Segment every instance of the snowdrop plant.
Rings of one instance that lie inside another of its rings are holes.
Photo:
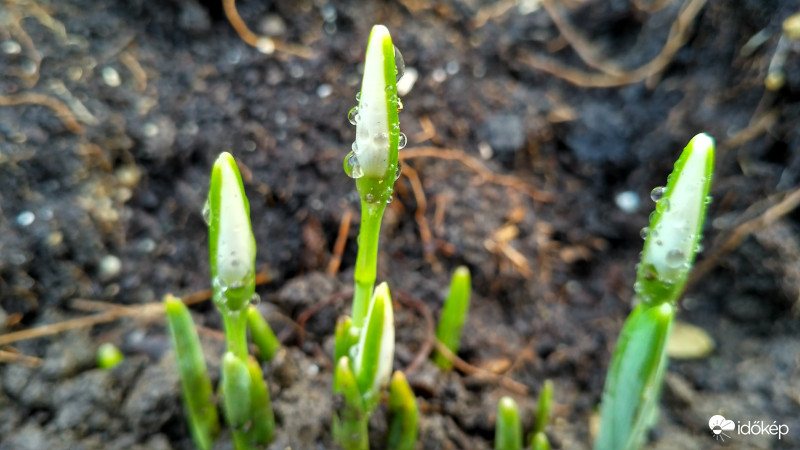
[[[675,164],[666,186],[653,189],[650,197],[657,203],[648,228],[642,230],[645,241],[634,289],[640,301],[625,321],[612,357],[602,398],[600,430],[594,445],[595,450],[616,449],[636,449],[642,445],[646,432],[656,421],[657,404],[667,363],[666,344],[675,314],[676,303],[683,290],[700,245],[707,206],[711,201],[709,194],[714,162],[714,140],[706,134],[699,134],[690,141]]]
[[[250,303],[255,297],[255,266],[256,246],[250,221],[249,205],[238,168],[232,156],[224,151],[213,165],[208,200],[203,212],[209,228],[209,256],[214,302],[222,315],[226,338],[227,352],[223,355],[220,394],[224,413],[231,430],[235,450],[243,450],[270,443],[275,425],[268,389],[258,362],[248,354],[247,339],[248,322],[261,359],[269,359],[278,348],[277,340],[266,322]],[[189,424],[195,444],[200,449],[210,449],[219,428],[215,405],[212,400],[211,389],[197,333],[188,310],[179,299],[169,296],[165,299],[168,322],[176,354]]]
[[[355,179],[362,206],[362,216],[358,241],[359,245],[354,276],[354,292],[351,315],[340,319],[336,328],[334,391],[337,397],[332,426],[334,438],[345,449],[369,449],[367,425],[371,414],[378,404],[382,393],[389,383],[394,355],[394,321],[390,290],[385,282],[375,288],[380,227],[386,205],[392,201],[393,185],[399,174],[398,150],[405,145],[405,136],[400,132],[398,113],[400,101],[397,95],[396,81],[402,74],[396,67],[396,58],[401,59],[392,42],[388,29],[380,24],[372,28],[367,48],[361,90],[357,96],[358,105],[349,111],[348,118],[356,127],[356,138],[344,162],[344,169],[348,176]],[[401,374],[395,375],[390,402],[392,417],[388,448],[408,448],[408,442],[416,441],[416,399]]]

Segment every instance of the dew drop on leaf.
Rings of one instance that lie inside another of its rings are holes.
[[[405,70],[405,65],[403,56],[399,49],[394,45],[395,64],[396,72],[396,81],[400,80],[404,74]]]
[[[357,157],[355,152],[351,151],[346,157],[344,161],[344,169],[347,175],[355,179],[361,178],[363,175],[363,171]]]
[[[210,216],[211,214],[210,205],[207,199],[203,207],[202,211],[202,215],[203,219],[206,224],[206,225],[210,225]]]
[[[406,147],[407,143],[407,136],[402,132],[399,133],[398,142],[398,149],[402,149]]]
[[[650,192],[650,197],[652,201],[657,202],[662,199],[666,190],[664,186],[658,186],[660,187],[656,187]]]
[[[349,121],[351,125],[355,125],[358,123],[359,117],[359,111],[358,106],[354,106],[356,107],[351,108],[348,113],[348,121]]]

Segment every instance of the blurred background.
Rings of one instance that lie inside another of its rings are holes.
[[[800,80],[800,2],[673,0],[328,1],[182,0],[159,1],[3,0],[0,4],[0,449],[191,448],[169,343],[157,305],[164,293],[192,297],[212,376],[217,377],[221,346],[219,314],[202,297],[209,284],[205,225],[201,216],[211,165],[220,151],[231,151],[241,164],[258,246],[261,308],[287,348],[267,370],[279,432],[274,448],[329,448],[331,334],[352,280],[360,208],[353,181],[341,169],[355,135],[346,113],[356,102],[368,33],[374,23],[385,23],[405,61],[400,121],[409,143],[401,153],[403,172],[383,225],[378,279],[388,281],[398,300],[396,368],[407,367],[430,337],[428,314],[438,318],[451,270],[463,263],[473,272],[473,300],[459,355],[470,368],[443,375],[428,362],[408,374],[422,407],[420,448],[490,448],[498,397],[511,393],[523,407],[526,429],[531,428],[533,403],[546,377],[554,380],[556,406],[548,434],[555,448],[589,448],[607,365],[621,325],[634,302],[632,286],[654,187],[664,184],[681,149],[698,132],[709,132],[717,141],[716,173],[703,246],[692,281],[683,299],[658,424],[651,434],[651,448],[708,448],[710,415],[789,424],[788,437],[752,436],[734,443],[742,448],[794,448],[800,446],[799,327],[800,241],[798,237]],[[96,369],[95,349],[108,341],[123,351],[126,360],[111,372]],[[378,414],[374,439],[383,436]]]

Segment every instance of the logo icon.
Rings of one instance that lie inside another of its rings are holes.
[[[730,438],[730,436],[723,431],[731,431],[735,429],[735,425],[733,421],[725,419],[722,415],[713,415],[709,420],[709,426],[715,438],[716,439],[724,442],[725,438]]]

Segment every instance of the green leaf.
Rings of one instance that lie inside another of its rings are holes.
[[[670,302],[651,307],[642,303],[633,310],[624,324],[611,361],[602,398],[600,430],[594,446],[595,450],[616,449],[636,449],[642,445],[647,430],[652,424],[656,416],[659,396],[667,361],[665,346],[674,318],[675,308]]]
[[[251,410],[250,414],[252,422],[248,435],[250,441],[259,444],[265,445],[272,441],[275,425],[274,415],[272,409],[268,387],[260,367],[257,361],[253,357],[249,357],[247,363],[251,384]]]
[[[261,361],[268,362],[280,348],[280,343],[269,325],[259,311],[254,305],[249,305],[247,313],[247,322],[251,333],[252,339],[258,349],[258,356]]]
[[[164,298],[166,309],[167,323],[176,357],[179,375],[181,381],[183,402],[186,411],[193,440],[196,447],[202,450],[210,449],[219,430],[219,421],[215,404],[212,399],[213,390],[208,374],[200,342],[189,310],[180,299],[167,294]]]
[[[339,445],[346,450],[365,450],[369,448],[367,427],[369,416],[365,410],[364,403],[351,367],[349,358],[345,356],[339,359],[336,365],[334,376],[335,411],[333,417],[332,431],[334,438]]]
[[[392,303],[387,283],[383,282],[375,289],[367,318],[365,329],[361,333],[357,346],[353,369],[361,393],[368,411],[372,410],[379,400],[380,390],[388,384],[392,368],[394,352],[394,323]]]
[[[664,302],[675,302],[682,292],[700,244],[709,196],[714,160],[714,140],[706,134],[698,134],[689,143],[675,164],[665,188],[657,188],[653,190],[653,198],[658,200],[648,230],[634,288],[639,298],[647,304],[654,305]]]
[[[222,360],[222,372],[223,404],[226,417],[232,428],[240,430],[251,420],[251,376],[246,363],[237,357],[231,352],[226,352]]]
[[[454,354],[458,352],[462,329],[468,312],[471,287],[471,276],[467,267],[462,266],[457,268],[452,277],[448,296],[445,301],[441,317],[436,330],[436,337],[441,342]],[[436,364],[441,368],[447,370],[452,368],[452,362],[437,351],[433,357]]]
[[[533,432],[534,434],[543,432],[549,419],[549,418],[553,395],[553,385],[552,381],[548,379],[544,383],[542,390],[539,397],[536,413],[536,418]]]
[[[403,373],[397,370],[392,377],[390,385],[389,412],[389,429],[387,443],[387,449],[392,450],[413,450],[417,441],[418,429],[418,411],[416,398]]]
[[[510,397],[505,396],[500,399],[498,406],[497,419],[495,433],[495,450],[522,450],[522,430],[517,403]]]

